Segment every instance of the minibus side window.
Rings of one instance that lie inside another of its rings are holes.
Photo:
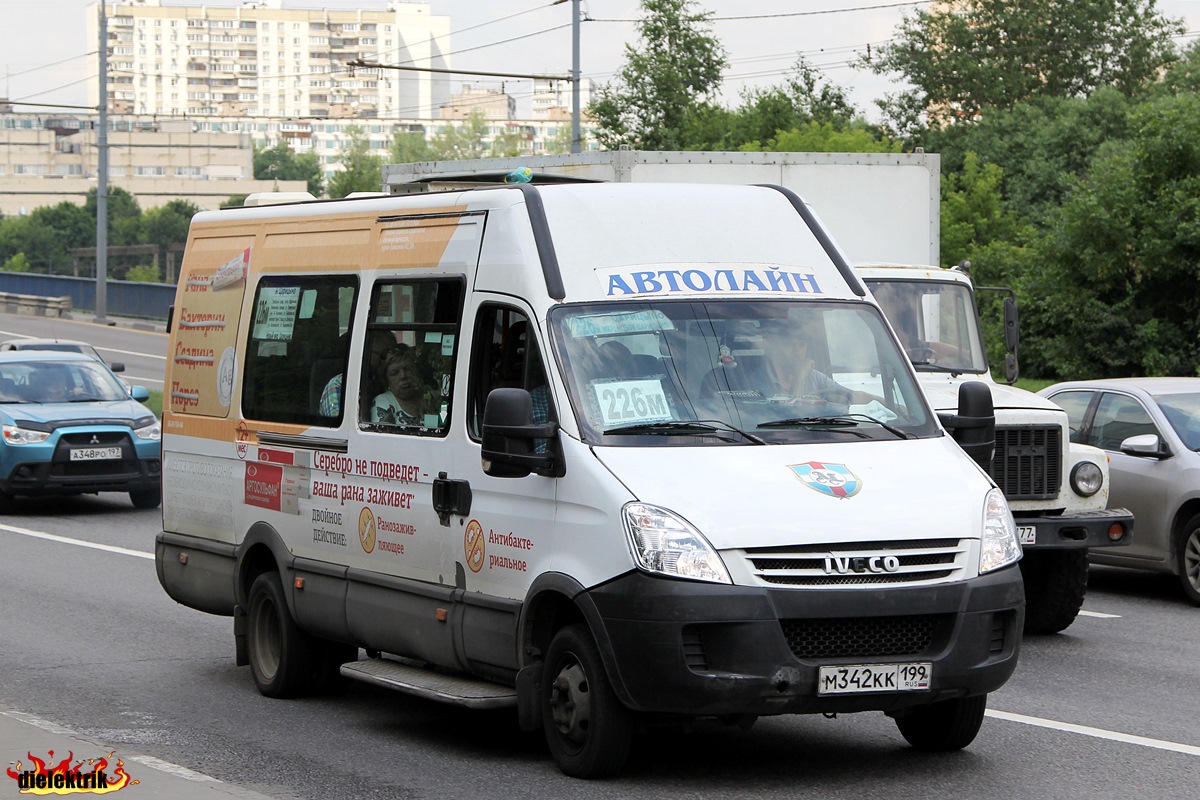
[[[444,436],[450,425],[455,357],[464,292],[462,279],[416,279],[405,281],[381,281],[374,286],[367,325],[367,338],[359,392],[359,422],[364,429],[401,434]]]
[[[524,388],[531,393],[534,423],[548,422],[555,418],[536,334],[536,329],[522,311],[507,306],[487,305],[480,308],[476,321],[469,393],[468,430],[474,440],[481,440],[483,413],[488,393],[495,388]],[[535,452],[544,452],[548,441],[541,439],[534,442]]]
[[[331,427],[336,427],[342,419],[340,392],[334,397],[330,382],[344,373],[348,364],[350,338],[358,279],[354,274],[332,276],[266,276],[258,284],[251,311],[242,388],[243,415],[249,419]]]

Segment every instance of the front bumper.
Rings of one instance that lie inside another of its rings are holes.
[[[20,446],[3,445],[6,467],[0,482],[0,490],[13,495],[64,495],[110,491],[131,492],[144,491],[159,488],[161,479],[161,450],[159,441],[137,439],[129,429],[67,430],[44,443]],[[72,449],[88,446],[120,447],[120,458],[74,461],[70,457]],[[90,441],[93,437],[98,441],[94,446]]]
[[[1034,527],[1035,542],[1022,541],[1022,549],[1068,549],[1125,546],[1131,542],[1133,537],[1134,517],[1128,510],[1121,508],[1079,512],[1071,516],[1046,516],[1024,517],[1014,515],[1017,528]],[[1114,523],[1122,525],[1125,531],[1123,537],[1114,542],[1108,535],[1108,530]]]
[[[983,694],[1002,687],[1016,667],[1024,613],[1023,584],[1015,566],[965,582],[930,586],[855,590],[776,589],[693,583],[633,573],[584,593],[597,638],[617,693],[628,706],[640,711],[701,716],[892,711],[945,699]],[[817,691],[820,666],[931,662],[932,679],[929,691],[889,692],[819,696]]]

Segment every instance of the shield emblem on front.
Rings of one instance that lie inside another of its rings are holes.
[[[808,462],[788,466],[802,483],[818,492],[832,497],[847,498],[856,494],[861,489],[861,481],[845,465],[821,462]]]

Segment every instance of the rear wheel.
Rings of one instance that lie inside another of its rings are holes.
[[[1026,602],[1024,632],[1035,634],[1050,634],[1060,632],[1072,624],[1081,609],[1087,588],[1089,568],[1088,551],[1082,547],[1062,550],[1032,550],[1025,553],[1020,562]]]
[[[572,624],[556,633],[547,651],[541,687],[541,701],[544,732],[552,755],[563,773],[577,778],[597,778],[615,774],[623,767],[629,753],[633,731],[632,714],[618,700],[608,679],[598,650],[587,627],[582,624]]]
[[[129,493],[132,504],[137,508],[142,509],[152,509],[158,507],[161,501],[161,488],[154,488],[154,489],[139,491],[132,491]]]
[[[950,751],[964,748],[974,740],[981,726],[985,714],[987,694],[964,698],[958,698],[936,702],[929,705],[912,709],[896,717],[896,723],[899,731],[914,748],[925,751]]]
[[[250,590],[247,617],[247,653],[255,684],[262,695],[279,698],[298,696],[310,693],[322,686],[330,665],[318,641],[300,629],[291,616],[278,574],[266,571],[255,579]]]
[[[1177,542],[1176,561],[1181,585],[1188,600],[1195,605],[1200,605],[1200,514],[1190,519]]]

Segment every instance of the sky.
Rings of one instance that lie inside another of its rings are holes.
[[[903,15],[929,3],[891,0],[698,0],[697,7],[715,15],[710,31],[726,49],[729,61],[721,91],[722,102],[735,107],[746,87],[779,85],[801,54],[830,81],[846,89],[852,102],[869,120],[879,118],[874,101],[899,88],[894,76],[880,76],[852,65],[857,55],[890,41]],[[0,0],[0,97],[32,103],[86,105],[88,81],[95,81],[98,67],[95,43],[87,41],[85,12],[91,0]],[[572,65],[571,0],[428,0],[434,14],[450,17],[452,66],[457,69],[532,74],[569,74]],[[582,75],[602,84],[611,80],[624,63],[627,44],[637,43],[638,0],[582,0],[580,63]],[[503,88],[517,99],[519,116],[527,116],[531,82],[515,79],[452,77],[452,92],[465,80],[486,88]],[[1200,0],[1159,0],[1158,7],[1167,16],[1185,19],[1191,40],[1200,35]],[[388,0],[284,0],[285,7],[384,10]],[[242,5],[238,0],[208,0],[209,7]],[[161,5],[200,5],[176,0],[162,0]],[[53,35],[30,36],[27,32],[53,29]],[[50,111],[34,106],[17,106],[20,111]]]

